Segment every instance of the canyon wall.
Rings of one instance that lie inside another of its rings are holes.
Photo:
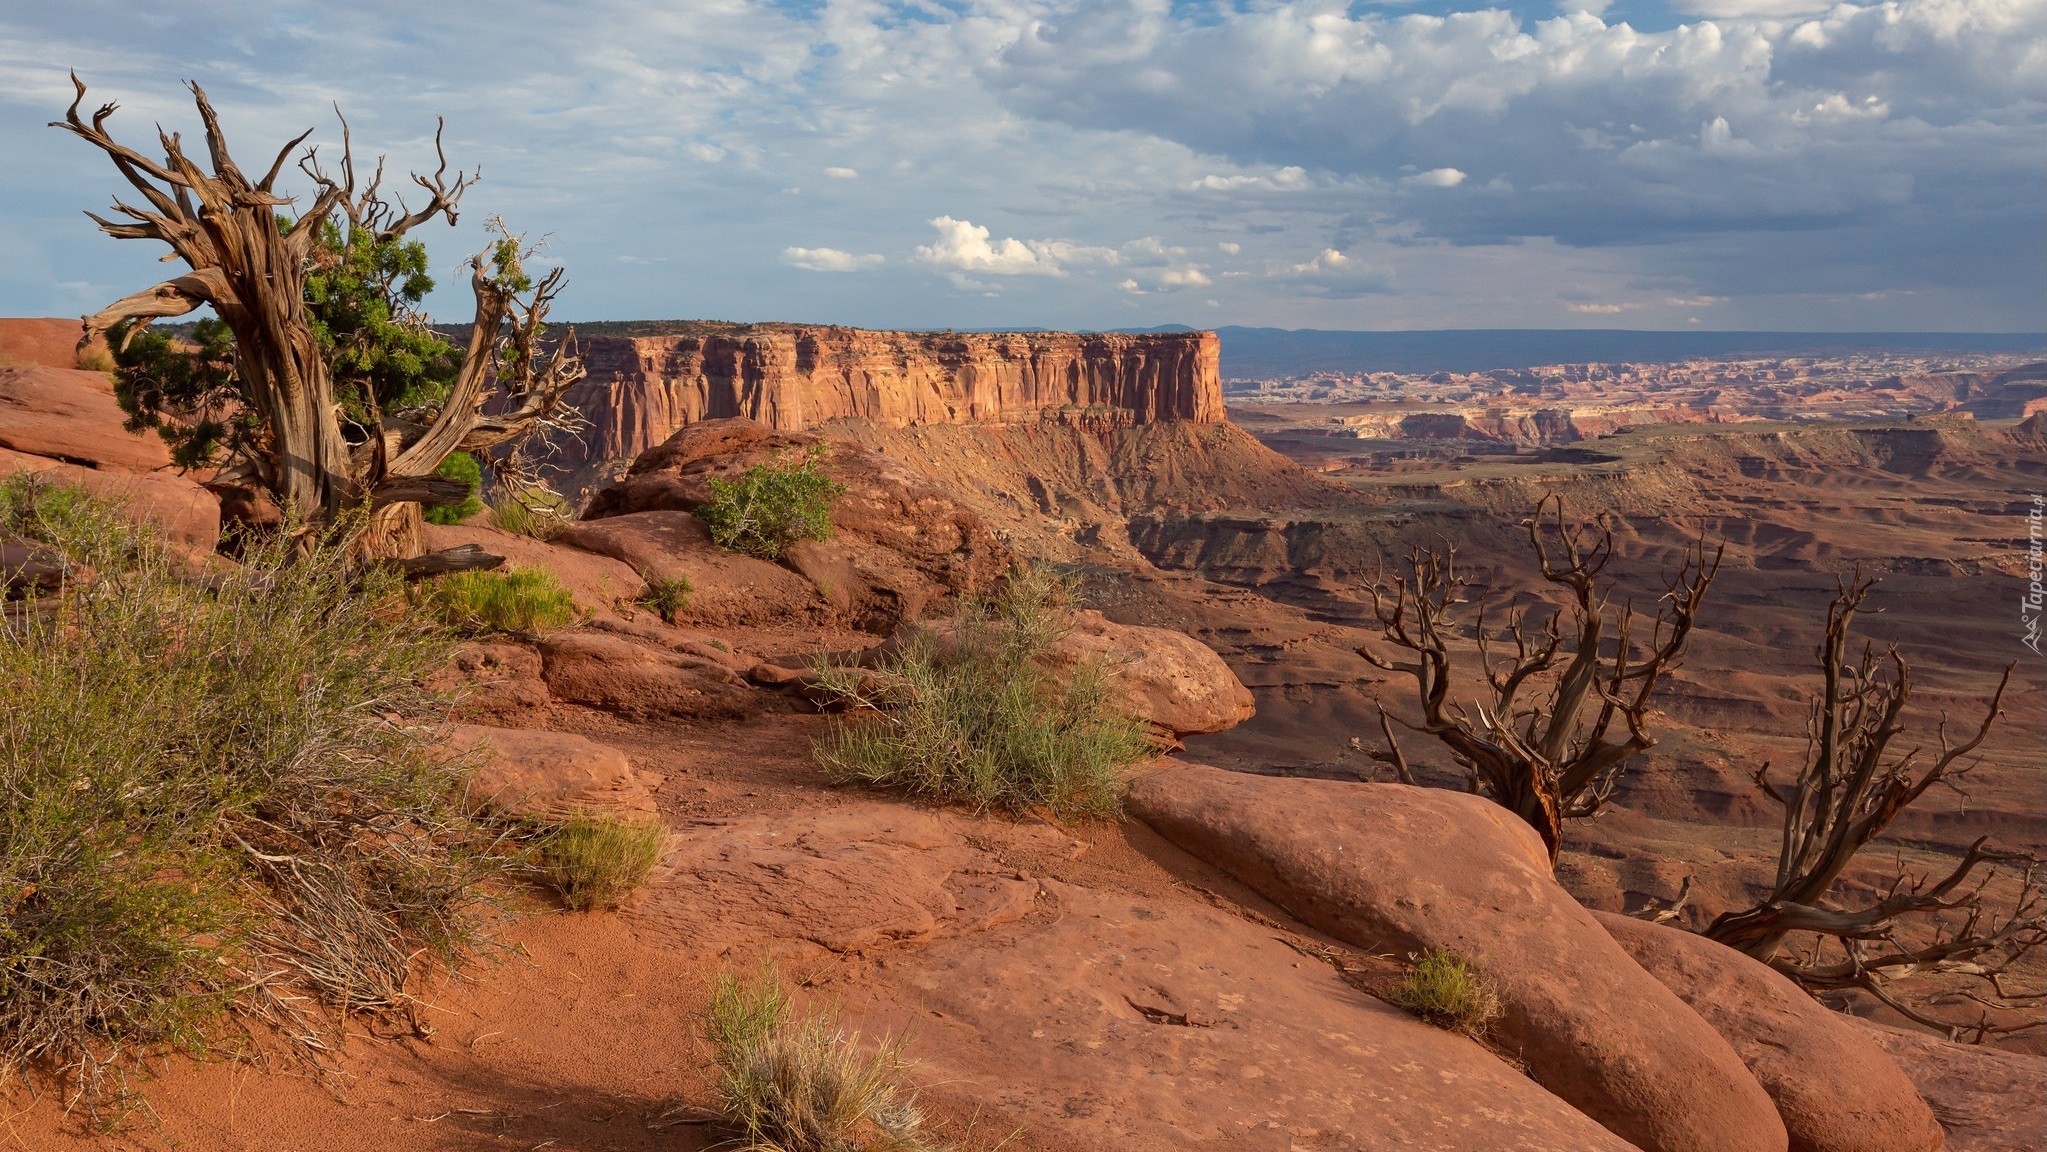
[[[664,333],[615,335],[605,331],[579,337],[590,374],[569,396],[592,427],[560,449],[555,465],[580,474],[638,455],[689,423],[710,418],[747,417],[780,430],[805,430],[834,419],[859,418],[887,427],[964,423],[1009,423],[1057,419],[1103,428],[1171,421],[1218,423],[1224,420],[1217,337],[1211,332],[1136,334],[897,332],[787,325],[677,324]]]

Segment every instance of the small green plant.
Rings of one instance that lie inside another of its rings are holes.
[[[824,445],[815,445],[798,459],[765,462],[749,468],[734,480],[717,477],[709,479],[711,499],[694,511],[719,546],[765,559],[778,560],[792,543],[802,539],[827,540],[832,535],[831,504],[847,490],[821,470],[828,451]]]
[[[497,632],[543,634],[569,623],[576,615],[572,595],[547,571],[535,568],[517,566],[506,571],[466,571],[439,577],[421,591],[422,604],[449,626],[468,633]]]
[[[688,577],[658,578],[648,581],[638,601],[655,612],[666,622],[673,625],[681,613],[687,610],[694,588]]]
[[[478,494],[482,480],[481,465],[468,453],[459,451],[450,454],[436,469],[437,476],[468,483],[469,494],[460,503],[431,505],[425,507],[424,516],[427,522],[439,525],[456,525],[481,512],[485,506]]]
[[[885,1037],[863,1054],[859,1033],[847,1033],[828,1010],[796,1017],[771,965],[752,981],[744,983],[728,970],[720,974],[705,1025],[720,1074],[719,1094],[724,1123],[734,1133],[730,1146],[746,1152],[938,1152],[939,1147],[922,1133],[923,1119],[900,1079],[911,1068],[902,1039]]]
[[[1478,1039],[1502,1013],[1498,994],[1491,980],[1462,958],[1443,949],[1430,949],[1419,958],[1413,969],[1391,992],[1388,1000],[1437,1026]]]
[[[660,857],[666,831],[657,820],[628,820],[578,813],[543,835],[538,845],[538,861],[544,877],[569,907],[579,911],[614,909],[645,883]]]
[[[1067,817],[1106,818],[1116,813],[1126,770],[1152,753],[1144,726],[1115,707],[1109,667],[1086,660],[1057,675],[1046,668],[1048,652],[1069,627],[1071,587],[1062,577],[1043,566],[1018,571],[991,597],[967,602],[951,621],[946,638],[923,631],[868,676],[860,670],[818,665],[819,686],[848,708],[848,715],[814,747],[814,757],[830,780],[896,788],[971,804],[1020,811],[1039,805]]]
[[[529,487],[504,496],[490,504],[491,523],[500,530],[545,541],[556,537],[573,522],[573,510],[567,498],[544,487]]]

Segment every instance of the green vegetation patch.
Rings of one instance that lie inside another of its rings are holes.
[[[421,590],[421,604],[448,626],[467,633],[495,632],[540,635],[561,627],[574,619],[576,611],[572,596],[549,571],[528,567],[514,567],[505,571],[462,571],[435,579]]]
[[[1021,811],[1041,805],[1065,817],[1106,818],[1116,814],[1125,773],[1152,753],[1143,725],[1113,705],[1110,668],[1085,661],[1058,675],[1046,670],[1044,657],[1070,626],[1071,585],[1048,567],[1034,567],[1013,575],[990,597],[966,602],[951,622],[947,639],[923,632],[872,671],[819,666],[821,688],[849,712],[814,748],[815,760],[833,782],[878,785],[975,805]]]
[[[0,942],[0,1068],[61,1077],[90,1106],[117,1096],[132,1060],[167,1045],[197,1046],[215,1036],[219,1014],[230,1007],[278,1025],[287,1038],[320,1035],[315,1007],[405,1011],[421,958],[456,962],[474,941],[477,887],[496,870],[493,838],[453,807],[454,775],[434,746],[443,709],[419,684],[446,656],[445,640],[407,612],[396,576],[348,570],[342,550],[254,544],[242,569],[199,583],[145,532],[82,493],[16,477],[0,482],[0,533],[61,553],[78,568],[64,588],[9,602],[0,630]]]
[[[481,512],[485,505],[478,494],[482,483],[482,470],[475,458],[468,453],[457,451],[449,455],[436,469],[436,474],[443,478],[461,481],[469,485],[469,494],[459,503],[426,506],[424,512],[425,521],[439,525],[456,525]]]
[[[847,490],[821,470],[828,449],[817,444],[799,458],[761,463],[749,468],[734,480],[715,476],[708,481],[712,499],[694,511],[719,546],[769,560],[779,559],[791,544],[803,539],[826,540],[832,535],[831,504]]]
[[[648,581],[638,601],[656,612],[666,623],[674,624],[682,613],[686,611],[694,591],[693,583],[686,577],[652,579]]]

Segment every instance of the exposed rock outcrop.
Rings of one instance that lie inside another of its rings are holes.
[[[833,538],[825,541],[801,541],[785,555],[785,564],[810,582],[838,615],[879,631],[919,616],[932,602],[987,586],[1013,563],[1011,553],[992,533],[980,515],[930,477],[876,452],[805,433],[778,432],[751,420],[720,420],[690,425],[638,459],[627,476],[592,499],[584,522],[560,538],[566,543],[619,556],[647,573],[647,565],[599,542],[623,530],[613,525],[629,518],[694,511],[711,499],[710,479],[733,477],[762,462],[794,460],[817,446],[826,448],[823,470],[847,489],[832,505]],[[698,566],[709,563],[694,543],[687,545]],[[771,585],[775,579],[761,572],[754,580]],[[670,550],[685,548],[678,535]],[[701,548],[715,551],[704,536]]]
[[[1843,1017],[1845,1023],[1883,1048],[1917,1087],[1948,1134],[1944,1152],[2038,1152],[2047,1138],[2047,1057],[2000,1050],[1987,1045],[1953,1043],[1921,1031],[1900,1029],[1854,1017]]]
[[[579,812],[638,819],[652,817],[656,806],[645,781],[621,751],[578,735],[548,731],[454,725],[446,741],[456,751],[472,755],[478,761],[466,797],[471,808],[545,819],[560,819]]]
[[[1697,935],[1618,914],[1597,912],[1593,914],[1640,965],[1688,1004],[1729,1041],[1776,1104],[1788,1132],[1792,1152],[1930,1152],[1942,1145],[1942,1132],[1927,1104],[1889,1056],[1840,1016],[1824,1008],[1784,976],[1745,955]]]
[[[1772,1102],[1727,1042],[1693,1010],[1641,968],[1552,878],[1544,850],[1532,830],[1497,805],[1467,794],[1398,785],[1255,777],[1199,766],[1175,766],[1138,779],[1129,790],[1128,809],[1181,848],[1223,869],[1310,924],[1369,952],[1446,949],[1473,961],[1497,982],[1506,1014],[1495,1029],[1503,1045],[1525,1059],[1536,1081],[1644,1152],[1785,1152],[1788,1137]]]
[[[1168,420],[1215,422],[1224,419],[1217,339],[1213,333],[914,333],[776,324],[742,325],[699,322],[652,326],[665,334],[633,336],[585,335],[582,344],[590,376],[568,396],[592,425],[560,462],[573,469],[604,460],[631,460],[689,423],[742,416],[783,432],[805,430],[834,419],[856,418],[891,426],[961,422],[999,422],[1062,413],[1109,425]]]

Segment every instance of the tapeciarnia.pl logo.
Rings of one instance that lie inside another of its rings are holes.
[[[2043,529],[2047,529],[2047,496],[2034,495],[2028,515],[2029,535],[2027,562],[2028,586],[2021,605],[2022,642],[2037,654],[2041,654],[2041,627],[2043,606],[2047,606],[2047,562],[2047,541],[2043,541]]]

